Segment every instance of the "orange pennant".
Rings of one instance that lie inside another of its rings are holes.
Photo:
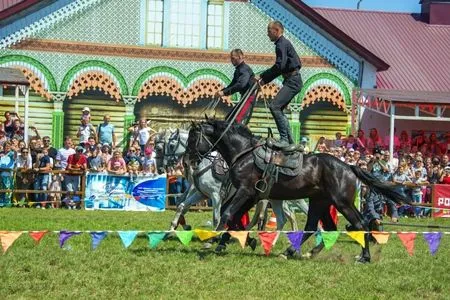
[[[47,231],[30,231],[29,234],[30,237],[34,240],[36,244],[40,244],[39,243],[44,236],[49,232]]]
[[[398,235],[399,238],[402,242],[408,252],[410,256],[413,256],[414,244],[415,239],[416,237],[416,233],[403,233],[399,232]]]
[[[22,233],[23,232],[17,231],[10,232],[6,231],[0,231],[0,238],[1,244],[4,252],[5,254],[7,250]]]
[[[276,242],[278,238],[279,234],[278,232],[259,232],[258,234],[262,245],[264,249],[266,255],[267,257],[270,253],[273,246]]]
[[[229,234],[234,238],[238,239],[242,248],[246,247],[245,246],[248,234],[248,231],[229,231]]]
[[[371,233],[373,237],[374,237],[378,244],[387,244],[390,234],[387,232],[374,231],[372,232]]]

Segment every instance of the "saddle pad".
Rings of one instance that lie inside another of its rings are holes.
[[[268,164],[275,165],[280,173],[289,176],[298,176],[302,168],[303,160],[303,154],[300,152],[294,152],[290,154],[286,154],[281,151],[275,151],[265,146],[261,146],[254,150],[253,153],[255,161],[256,166],[263,171],[265,170]]]

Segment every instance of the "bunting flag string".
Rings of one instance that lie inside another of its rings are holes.
[[[224,232],[197,229],[190,231],[65,231],[0,231],[0,242],[4,254],[11,246],[23,233],[27,233],[34,241],[37,246],[47,233],[55,233],[59,235],[59,245],[62,249],[66,243],[72,236],[84,233],[89,233],[92,240],[92,249],[95,250],[106,237],[110,233],[117,233],[119,236],[125,248],[130,247],[139,233],[147,233],[149,241],[149,247],[152,249],[156,248],[164,239],[167,234],[174,233],[183,245],[188,247],[194,235],[198,236],[201,241],[207,240]],[[357,231],[352,232],[342,231],[336,231],[328,232],[324,231],[310,232],[300,231],[296,232],[288,231],[263,232],[257,231],[229,231],[228,233],[234,238],[238,240],[243,249],[250,233],[257,234],[266,255],[269,255],[274,245],[277,243],[280,233],[284,233],[292,246],[296,251],[300,252],[302,239],[305,233],[315,233],[317,243],[323,242],[326,249],[331,249],[337,241],[341,233],[346,234],[362,246],[365,246],[364,234],[369,232]],[[396,234],[411,257],[414,253],[415,240],[418,234],[422,234],[424,239],[428,245],[431,255],[435,255],[440,245],[443,235],[450,235],[450,232],[384,232],[372,231],[371,234],[379,244],[387,244],[390,235]]]
[[[47,230],[43,231],[31,231],[29,232],[29,236],[35,241],[36,245],[39,244],[42,239],[48,232]]]
[[[11,245],[19,238],[22,233],[21,231],[10,231],[12,232],[4,231],[0,231],[0,240],[3,251],[3,253],[7,253],[6,252]]]
[[[94,250],[98,247],[102,240],[106,237],[108,233],[104,231],[97,231],[95,232],[90,232],[90,233],[92,240],[92,249]]]

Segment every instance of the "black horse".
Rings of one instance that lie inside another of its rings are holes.
[[[337,231],[336,226],[333,222],[329,213],[331,204],[335,206],[340,213],[351,223],[353,230],[362,231],[369,231],[363,221],[363,217],[354,204],[357,181],[359,179],[375,192],[382,194],[398,203],[411,203],[399,186],[381,182],[369,173],[363,171],[358,167],[348,165],[328,154],[312,154],[303,156],[303,166],[299,175],[294,177],[287,176],[280,174],[277,182],[274,183],[268,198],[276,200],[286,200],[304,198],[309,198],[309,210],[302,245],[318,228],[318,221],[322,220],[324,231]],[[217,120],[208,120],[197,124],[193,123],[189,133],[186,159],[191,163],[195,164],[205,157],[214,149],[219,151],[230,167],[230,176],[233,184],[237,190],[234,196],[228,203],[224,204],[220,222],[216,230],[224,230],[226,223],[230,230],[240,230],[244,228],[233,228],[232,220],[241,218],[242,214],[251,208],[262,198],[255,185],[262,176],[262,171],[256,167],[253,151],[262,145],[246,127]],[[370,262],[369,239],[369,234],[365,233],[365,246],[362,251],[359,262]],[[323,247],[323,243],[313,249],[311,254],[316,255]],[[286,253],[293,253],[291,247]]]

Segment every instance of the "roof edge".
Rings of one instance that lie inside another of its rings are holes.
[[[0,11],[0,20],[4,20],[24,10],[29,8],[34,5],[40,2],[40,0],[25,0],[27,1],[20,2],[14,5],[9,7],[2,11]]]
[[[369,50],[360,44],[317,12],[311,7],[307,5],[302,1],[294,0],[282,0],[286,3],[292,7],[326,32],[349,48],[353,50],[357,54],[369,62],[376,67],[377,71],[385,71],[390,67],[389,64],[374,54]]]

